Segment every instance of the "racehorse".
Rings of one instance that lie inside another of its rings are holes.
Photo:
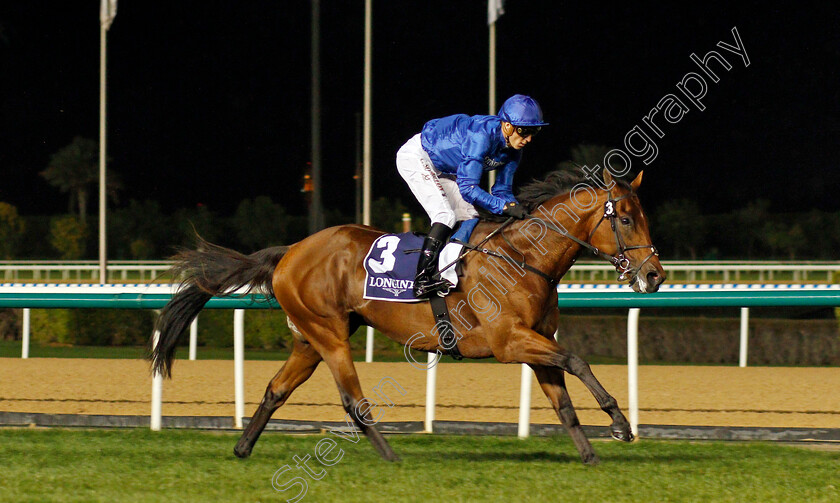
[[[470,240],[475,250],[463,256],[463,278],[446,299],[453,316],[448,331],[457,334],[457,349],[465,358],[494,358],[503,363],[528,363],[586,465],[598,463],[598,458],[583,431],[566,389],[564,371],[581,379],[611,420],[610,432],[615,439],[630,442],[634,436],[616,401],[596,379],[586,361],[562,348],[554,338],[559,322],[557,283],[581,253],[591,252],[610,261],[637,293],[655,292],[666,277],[650,239],[647,219],[637,196],[642,172],[631,182],[615,179],[605,169],[603,179],[594,184],[570,170],[558,170],[521,188],[517,198],[530,209],[528,218],[503,222],[479,221]],[[308,379],[323,359],[336,381],[344,410],[386,461],[399,459],[374,424],[352,360],[349,338],[361,325],[372,326],[399,343],[424,352],[450,352],[453,345],[443,343],[442,331],[426,302],[402,303],[363,299],[365,276],[363,261],[374,240],[384,233],[368,226],[344,225],[322,230],[293,245],[269,248],[247,255],[201,241],[197,249],[180,251],[171,272],[182,279],[181,287],[162,311],[155,328],[160,335],[149,356],[153,371],[170,377],[177,340],[211,297],[258,292],[275,299],[284,310],[295,341],[289,358],[268,384],[264,397],[233,451],[237,457],[248,457],[274,411],[284,404],[296,388]]]

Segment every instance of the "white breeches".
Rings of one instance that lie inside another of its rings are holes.
[[[400,148],[396,157],[396,163],[398,171],[431,219],[431,223],[441,223],[453,229],[456,222],[476,218],[478,214],[473,205],[464,200],[457,185],[456,181],[443,177],[439,177],[440,171],[435,168],[426,151],[422,148],[420,134],[413,137]]]

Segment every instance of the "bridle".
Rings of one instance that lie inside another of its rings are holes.
[[[659,255],[655,246],[651,244],[627,246],[618,230],[616,222],[618,218],[617,209],[617,203],[622,200],[631,196],[634,192],[629,192],[617,198],[612,198],[611,190],[607,191],[608,198],[604,205],[604,212],[599,221],[591,231],[586,241],[579,239],[553,223],[530,214],[526,218],[539,221],[548,228],[575,242],[590,251],[593,255],[601,257],[611,263],[619,274],[618,281],[625,281],[629,278],[631,286],[636,280],[637,275],[643,266],[652,258]],[[607,254],[589,243],[596,231],[605,220],[609,220],[616,242],[618,252],[615,256]],[[651,249],[650,253],[637,267],[630,267],[630,259],[626,257],[626,252],[638,249]]]

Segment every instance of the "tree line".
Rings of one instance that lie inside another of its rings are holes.
[[[208,241],[248,253],[267,247],[295,243],[308,235],[308,217],[304,215],[289,215],[283,206],[266,196],[242,199],[233,215],[222,215],[201,204],[193,208],[183,208],[169,214],[165,213],[158,202],[151,200],[130,200],[126,205],[109,211],[107,218],[107,247],[109,260],[160,260],[173,255],[178,247],[194,247],[196,233]],[[98,216],[88,215],[84,222],[76,213],[47,216],[21,216],[15,207],[0,201],[0,260],[95,260],[98,256]],[[372,223],[375,227],[395,232],[402,231],[402,214],[408,210],[401,202],[381,198],[372,202]],[[353,223],[353,217],[334,210],[326,210],[325,215],[327,226]]]
[[[666,201],[648,213],[652,221],[651,234],[664,259],[716,260],[729,259],[766,260],[836,260],[840,242],[840,212],[828,212],[817,210],[799,213],[770,213],[770,201],[760,199],[749,202],[744,206],[732,212],[721,214],[702,214],[696,201],[685,199]]]
[[[664,259],[739,259],[834,260],[840,247],[840,212],[771,213],[769,200],[755,200],[732,212],[721,214],[702,214],[697,201],[678,198],[647,209],[651,224],[651,235]],[[155,200],[132,200],[121,204],[115,199],[121,188],[119,176],[109,172],[107,192],[116,208],[109,210],[107,224],[108,254],[109,260],[159,260],[171,256],[177,247],[194,247],[196,233],[209,241],[247,253],[271,246],[294,243],[308,235],[307,215],[290,215],[284,207],[266,195],[242,200],[233,215],[222,215],[203,205],[166,214]],[[0,260],[95,259],[98,255],[98,216],[90,217],[88,207],[89,195],[98,182],[98,143],[77,136],[71,143],[52,155],[46,169],[40,173],[45,180],[68,195],[68,213],[49,216],[24,216],[11,204],[0,202]],[[399,232],[403,229],[402,215],[409,210],[401,201],[381,198],[372,202],[372,226],[391,232]],[[572,149],[572,162],[595,166],[609,148],[597,145],[580,145]],[[355,217],[334,209],[326,209],[326,226],[352,223]],[[414,213],[412,223],[413,230],[423,230],[428,226],[425,214]]]
[[[664,260],[704,260],[740,259],[755,260],[834,260],[840,247],[840,212],[811,211],[804,213],[776,214],[769,212],[769,201],[755,200],[730,213],[703,215],[696,201],[682,199],[665,202],[648,211],[651,223],[651,235]],[[266,247],[297,242],[308,235],[307,215],[289,215],[283,206],[266,196],[242,199],[233,215],[221,215],[202,205],[166,214],[155,200],[132,201],[108,213],[108,255],[110,260],[155,260],[170,257],[177,247],[193,247],[196,233],[207,240],[245,252],[252,252]],[[88,216],[84,221],[77,215],[21,216],[13,205],[0,201],[0,260],[94,260],[98,255],[98,217]],[[398,200],[379,198],[372,203],[373,226],[392,232],[402,231],[402,216],[408,209]],[[353,223],[353,217],[336,210],[326,210],[327,226]],[[427,216],[413,214],[412,229],[421,231],[426,225]]]

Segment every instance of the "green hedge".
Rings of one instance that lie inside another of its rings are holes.
[[[836,284],[840,283],[840,272],[835,272],[832,276],[832,284]],[[835,307],[835,317],[838,321],[840,324],[840,307]]]
[[[147,310],[94,309],[31,309],[31,337],[33,342],[44,344],[91,345],[102,346],[145,345],[153,330],[156,312]],[[245,345],[250,348],[279,349],[290,347],[291,335],[282,310],[250,310],[245,315]],[[229,310],[205,310],[199,316],[198,344],[202,346],[221,347],[232,347],[233,312]],[[7,312],[5,318],[18,319],[18,323],[4,322],[0,315],[0,328],[7,325],[9,330],[15,330],[18,337],[20,310],[4,310],[15,314],[11,318]],[[187,346],[189,338],[184,336],[180,343]]]
[[[642,317],[639,321],[639,357],[641,361],[654,362],[659,361],[716,364],[731,364],[739,362],[740,320],[733,318],[698,318]],[[748,365],[840,365],[840,334],[836,320],[808,320],[752,319],[749,324]],[[585,359],[593,356],[626,359],[627,351],[626,335],[627,319],[623,316],[575,316],[563,315],[560,322],[560,344]]]
[[[15,340],[20,338],[21,330],[21,318],[19,314],[20,310],[10,309],[0,309],[0,340]]]
[[[156,312],[148,310],[93,309],[31,309],[31,339],[33,343],[53,345],[131,346],[145,345],[153,331]],[[294,342],[283,311],[278,309],[263,310],[247,310],[245,316],[245,347],[274,350],[290,348]],[[201,312],[199,316],[198,344],[202,346],[228,348],[233,346],[233,310],[208,309]],[[22,309],[0,309],[0,339],[20,340]],[[402,351],[402,346],[378,333],[375,342],[375,351]],[[351,347],[356,350],[365,348],[364,326],[351,338]],[[188,345],[189,338],[185,336],[179,341],[182,346]]]
[[[101,346],[143,345],[152,333],[155,313],[144,310],[110,309],[31,309],[31,338],[33,342],[45,344],[59,344]]]
[[[244,320],[245,346],[249,348],[276,349],[286,349],[291,348],[294,342],[283,311],[278,309],[246,310]],[[216,347],[231,347],[233,343],[232,335],[233,331],[233,312],[229,310],[208,309],[201,312],[198,319],[198,345]],[[403,346],[377,332],[374,347],[374,351],[401,351]],[[351,349],[363,349],[365,345],[365,334],[366,328],[362,326],[351,338]],[[189,338],[185,337],[180,342],[182,346],[188,343]]]
[[[292,336],[287,324],[285,315],[280,309],[269,309],[267,310],[246,310],[244,319],[245,331],[245,346],[250,348],[277,349],[292,347]],[[224,310],[209,309],[201,312],[198,318],[198,345],[216,347],[231,347],[233,343],[233,310]],[[185,345],[189,342],[185,336],[181,343]]]
[[[668,317],[643,316],[640,320],[640,359],[649,362],[657,361],[717,364],[733,364],[738,362],[740,321],[736,318]],[[34,343],[53,344],[110,346],[115,345],[144,345],[152,331],[156,314],[149,310],[77,309],[33,309],[31,317],[31,336]],[[752,318],[750,322],[749,365],[840,365],[840,333],[836,320],[797,320]],[[592,316],[562,315],[560,344],[584,358],[602,357],[619,361],[626,358],[626,316]],[[293,340],[283,312],[278,309],[266,310],[248,310],[245,314],[245,344],[247,348],[282,349],[291,347]],[[232,347],[233,312],[229,310],[204,310],[199,316],[199,345],[211,347]],[[20,339],[20,309],[0,309],[0,337],[7,339]],[[375,351],[402,351],[401,345],[377,333]],[[358,350],[366,346],[363,326],[351,339],[351,348]],[[188,337],[183,337],[180,344],[188,345]]]

